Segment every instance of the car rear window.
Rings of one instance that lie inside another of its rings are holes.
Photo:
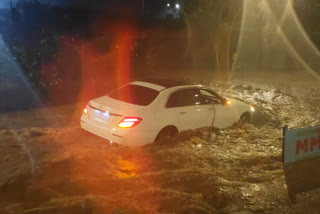
[[[114,99],[124,102],[137,105],[146,106],[152,103],[155,99],[158,96],[159,92],[153,89],[141,86],[129,84],[124,86],[109,94],[108,96]]]

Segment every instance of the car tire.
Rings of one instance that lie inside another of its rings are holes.
[[[158,133],[158,134],[155,140],[155,143],[163,142],[165,140],[173,137],[177,135],[178,133],[178,131],[176,127],[172,126],[168,126],[164,128]]]
[[[251,121],[251,114],[248,112],[246,112],[242,114],[240,118],[240,122],[245,123],[250,123]]]

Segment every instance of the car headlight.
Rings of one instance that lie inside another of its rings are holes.
[[[255,112],[255,108],[253,106],[249,105],[251,112]]]

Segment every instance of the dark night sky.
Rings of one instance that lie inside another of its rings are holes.
[[[100,6],[104,4],[106,5],[115,3],[119,5],[122,4],[124,5],[139,4],[140,0],[38,0],[39,2],[57,6],[65,7],[69,7],[90,8],[97,8],[102,7]],[[10,0],[0,0],[0,8],[9,8],[10,6]],[[14,4],[20,1],[35,1],[33,0],[13,0]]]

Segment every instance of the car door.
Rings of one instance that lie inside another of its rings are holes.
[[[180,131],[185,130],[194,129],[209,126],[211,126],[213,122],[213,105],[203,105],[201,101],[201,97],[199,89],[195,88],[190,88],[186,89],[181,89],[174,92],[170,95],[167,103],[165,107],[171,111],[173,111],[178,118],[179,127]]]
[[[214,112],[214,119],[213,126],[217,128],[226,128],[230,126],[235,122],[237,121],[237,118],[234,106],[235,104],[231,102],[226,102],[227,100],[213,91],[208,89],[200,89],[201,96],[203,97],[202,100],[208,99],[206,100],[208,101],[201,101],[204,102],[210,102],[213,104]]]

